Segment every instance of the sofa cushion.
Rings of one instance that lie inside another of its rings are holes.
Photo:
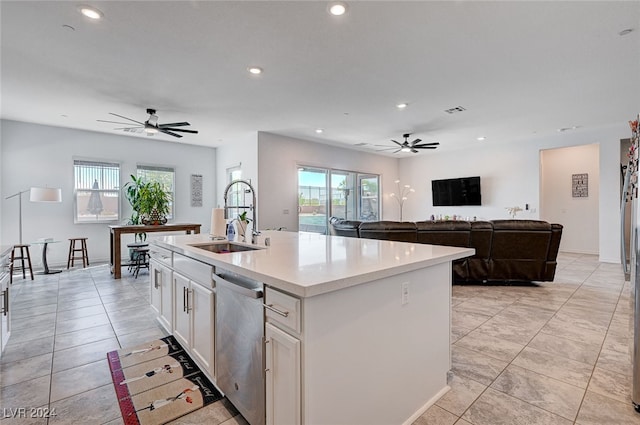
[[[546,266],[551,240],[551,225],[545,221],[525,220],[496,220],[492,222],[494,228],[489,263],[489,280],[522,280],[529,281],[542,279],[545,275]]]
[[[406,242],[416,242],[417,238],[417,233],[416,224],[412,222],[377,221],[379,222],[364,222],[360,224],[359,231],[360,237],[364,238],[386,240]]]

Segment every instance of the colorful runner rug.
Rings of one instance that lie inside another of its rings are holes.
[[[166,423],[214,402],[222,398],[221,394],[211,383],[179,344],[172,335],[149,343],[106,353],[111,371],[114,386],[125,425],[158,425]]]

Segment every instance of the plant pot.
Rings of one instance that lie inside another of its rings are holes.
[[[153,209],[149,215],[143,215],[142,220],[143,224],[148,225],[159,225],[166,224],[167,220],[167,218],[159,213],[156,209]]]

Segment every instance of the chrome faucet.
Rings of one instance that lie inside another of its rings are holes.
[[[249,181],[243,180],[234,180],[226,186],[224,193],[224,202],[225,218],[228,219],[230,218],[229,210],[234,209],[238,211],[242,210],[251,212],[253,225],[252,236],[252,244],[257,244],[257,236],[261,233],[258,231],[257,214],[257,203],[255,190]],[[228,205],[228,197],[230,190],[235,186],[235,192],[243,194],[250,194],[251,196],[251,204],[247,206],[244,200],[242,205],[234,205],[232,206]],[[245,235],[242,242],[246,242],[246,237]]]

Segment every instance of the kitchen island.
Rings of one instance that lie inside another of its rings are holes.
[[[215,312],[226,308],[216,296],[221,297],[222,276],[236,276],[263,284],[265,308],[259,313],[267,322],[260,324],[264,354],[256,366],[266,381],[256,381],[256,387],[267,387],[263,393],[256,389],[262,410],[236,405],[232,394],[226,394],[252,425],[269,424],[410,424],[448,390],[446,373],[450,370],[451,262],[474,254],[471,249],[290,232],[262,232],[258,249],[218,254],[203,248],[213,242],[206,235],[166,236],[151,240],[157,258],[152,265],[152,305],[158,310],[160,322],[175,335],[188,334],[182,342],[214,382],[225,380],[224,351],[227,340],[210,336],[227,328]],[[182,326],[180,316],[190,312],[191,327]],[[202,312],[208,304],[214,312]],[[264,246],[267,237],[271,246]]]

